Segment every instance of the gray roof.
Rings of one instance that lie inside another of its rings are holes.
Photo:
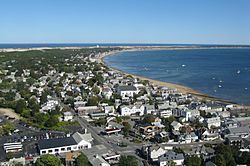
[[[88,159],[91,164],[91,165],[96,166],[102,166],[104,164],[109,165],[109,163],[106,163],[108,162],[104,160],[101,156],[95,155],[93,156],[88,156]]]
[[[154,110],[155,108],[155,106],[153,105],[145,105],[146,109],[149,110]]]
[[[225,138],[228,139],[230,141],[238,141],[243,139],[239,136],[229,136]]]
[[[93,140],[93,139],[91,135],[91,133],[81,134],[77,132],[73,134],[72,137],[77,143],[79,143],[83,140],[87,141],[88,142],[94,141]]]
[[[48,149],[52,148],[61,147],[68,146],[77,145],[77,143],[73,137],[67,137],[63,138],[59,138],[51,139],[47,139],[39,140],[38,142],[38,146],[40,150],[43,149]]]
[[[231,134],[234,133],[250,133],[250,127],[248,126],[243,126],[245,127],[230,128],[229,131]]]
[[[217,166],[217,165],[210,161],[209,161],[205,163],[205,166]]]
[[[181,125],[179,122],[175,121],[174,120],[171,124],[171,126],[176,126],[180,124]]]
[[[117,88],[121,91],[137,91],[136,87],[132,86],[128,86],[124,85],[126,86],[120,86]]]
[[[168,151],[170,152],[167,152],[163,155],[159,157],[159,161],[161,162],[162,161],[167,161],[178,160],[182,160],[183,159],[184,161],[184,155],[181,153],[176,153],[172,151]]]

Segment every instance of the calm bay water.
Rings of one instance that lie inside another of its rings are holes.
[[[105,57],[104,61],[109,65],[113,67],[130,73],[147,77],[152,79],[179,84],[190,87],[201,92],[217,97],[239,103],[240,104],[250,105],[250,49],[244,48],[233,48],[229,49],[203,49],[181,50],[158,50],[126,52],[119,53],[115,56],[111,56]]]

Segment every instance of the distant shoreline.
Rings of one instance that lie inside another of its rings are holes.
[[[203,99],[217,102],[227,104],[232,104],[236,106],[241,108],[245,108],[250,109],[250,106],[246,105],[239,105],[238,103],[211,96],[207,94],[200,92],[189,87],[173,83],[165,82],[148,78],[143,76],[137,75],[123,71],[119,69],[112,67],[105,62],[104,59],[105,57],[110,56],[114,56],[118,54],[118,53],[130,51],[136,51],[155,50],[173,50],[171,49],[166,49],[168,48],[162,49],[155,49],[152,48],[148,49],[134,49],[128,50],[114,51],[107,54],[104,54],[99,57],[98,56],[98,61],[103,64],[109,68],[113,70],[118,71],[127,75],[130,75],[141,80],[147,80],[153,84],[154,85],[160,86],[164,86],[173,89],[175,89],[181,93],[190,94],[196,97],[200,100],[204,100]],[[178,49],[178,50],[181,49],[181,50],[186,49],[192,49],[190,48],[175,48],[175,50]],[[203,48],[191,48],[194,49],[205,49]],[[208,48],[206,49],[210,49],[212,48]]]
[[[52,47],[54,46],[48,47],[40,47],[22,48],[0,48],[0,52],[15,52],[34,51],[38,51],[54,49],[75,49],[94,48],[115,48],[128,49],[127,51],[136,49],[136,50],[140,51],[141,50],[167,50],[186,49],[231,49],[229,48],[234,49],[243,48],[250,49],[250,45],[210,45],[212,46],[206,45],[201,45],[179,46],[170,46],[172,45],[166,46],[161,46],[163,45],[156,46],[158,45],[150,46],[131,46],[119,45],[115,46],[109,45],[111,46],[98,46],[100,47],[94,46],[58,46]]]

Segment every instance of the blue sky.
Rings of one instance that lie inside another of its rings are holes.
[[[174,44],[178,43],[195,44],[250,44],[250,0],[0,0],[0,43],[159,43]]]

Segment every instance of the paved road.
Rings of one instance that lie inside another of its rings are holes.
[[[75,118],[84,129],[85,127],[90,134],[91,132],[92,137],[99,143],[97,144],[102,144],[108,148],[111,149],[113,148],[110,144],[106,142],[106,140],[102,137],[98,135],[98,134],[93,127],[90,126],[87,121],[82,118],[76,116]]]

